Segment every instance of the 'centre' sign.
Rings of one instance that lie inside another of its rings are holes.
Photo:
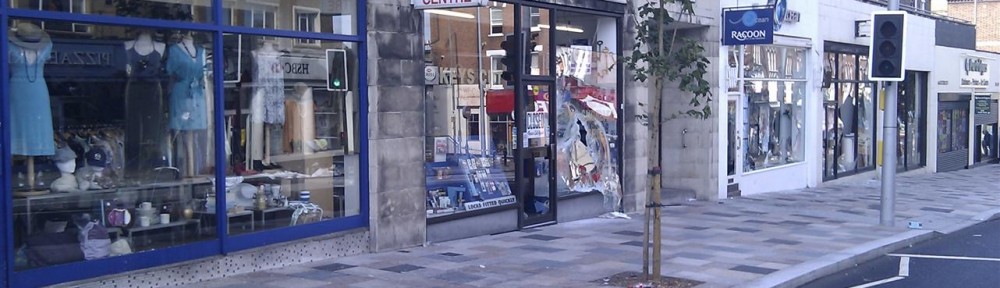
[[[488,0],[412,0],[412,3],[415,9],[434,9],[449,8],[472,7],[483,7],[487,5]]]

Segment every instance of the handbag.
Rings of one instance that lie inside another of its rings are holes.
[[[119,239],[111,243],[109,247],[109,252],[110,250],[109,256],[117,256],[129,254],[133,252],[128,241],[124,238],[119,238]]]
[[[108,212],[107,218],[107,222],[110,227],[125,227],[132,223],[131,214],[127,209],[121,208],[116,208]]]
[[[295,209],[292,215],[290,224],[291,226],[316,222],[322,220],[323,211],[324,210],[317,205],[312,203],[302,202],[298,202],[294,203],[290,203],[288,206]]]

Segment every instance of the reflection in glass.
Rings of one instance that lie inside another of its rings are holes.
[[[211,10],[211,0],[178,0],[166,1],[144,0],[43,0],[11,0],[10,4],[12,8],[81,14],[110,14],[127,17],[207,23],[212,21]],[[98,33],[93,25],[89,24],[52,21],[47,21],[39,25],[51,32],[69,32],[90,34]]]
[[[529,75],[551,75],[549,52],[552,47],[549,42],[552,27],[550,27],[551,14],[551,10],[527,6],[522,9],[523,14],[521,18],[523,22],[525,42],[527,46],[521,51],[529,51],[526,62],[531,64],[525,66],[525,72]],[[556,30],[561,31],[568,29],[580,29],[567,23],[563,24],[557,23]],[[560,17],[560,19],[565,19],[565,17]]]
[[[953,127],[951,131],[952,135],[951,138],[952,142],[951,147],[952,150],[964,150],[968,148],[968,110],[960,109],[952,110],[952,123]]]
[[[18,19],[13,21],[9,48],[11,133],[14,243],[17,253],[16,270],[110,257],[215,238],[215,231],[195,211],[204,207],[213,193],[212,184],[214,148],[211,134],[213,89],[205,79],[211,79],[211,51],[214,44],[208,35],[187,31],[148,30],[92,25],[93,33],[64,34],[61,27],[79,27],[76,23],[47,21],[44,30],[39,22]],[[94,57],[73,57],[81,52]]]
[[[547,149],[552,141],[550,134],[550,117],[548,104],[551,97],[551,90],[549,86],[533,85],[526,85],[523,94],[526,98],[524,112],[525,117],[524,121],[525,131],[521,135],[526,143],[525,148],[542,148],[540,149],[523,149],[524,153],[528,153],[529,159],[525,161],[525,178],[522,179],[531,193],[525,193],[524,206],[524,211],[529,216],[542,215],[551,212],[551,191],[550,176],[552,172],[550,167],[551,151]],[[582,165],[595,165],[592,160]]]
[[[302,32],[313,32],[343,34],[351,35],[357,33],[356,22],[356,16],[358,12],[356,1],[289,0],[243,0],[231,1],[225,0],[223,4],[224,24],[257,28],[285,30],[292,30]],[[307,39],[298,39],[295,44],[315,45],[316,41]]]
[[[938,147],[939,153],[943,153],[952,151],[953,124],[952,123],[952,110],[940,110],[938,116]]]
[[[426,182],[426,210],[428,218],[516,203],[511,189],[515,171],[514,152],[520,135],[514,124],[514,91],[501,76],[507,69],[500,60],[505,56],[500,43],[505,40],[504,35],[514,33],[514,5],[492,2],[487,7],[438,10],[425,10],[423,26],[424,52],[430,68],[436,70],[438,77],[423,90],[426,101],[424,121],[426,156],[424,167]],[[483,43],[483,45],[467,45],[470,43]]]
[[[998,125],[994,123],[995,124],[981,125],[977,125],[977,130],[976,145],[978,148],[976,155],[976,162],[986,162],[996,160],[998,157],[998,140],[997,136],[998,130]]]
[[[301,46],[303,39],[263,37],[248,35],[226,35],[224,47],[241,53],[227,56],[238,62],[244,73],[241,85],[227,84],[225,88],[225,112],[226,142],[231,151],[228,157],[226,198],[232,234],[255,232],[360,214],[359,173],[359,100],[357,92],[357,48],[355,44],[307,39],[315,46]],[[214,215],[215,211],[210,210],[200,212]]]
[[[617,126],[618,114],[617,110],[618,96],[617,89],[616,42],[615,33],[617,25],[613,18],[562,12],[556,22],[577,25],[582,31],[557,28],[556,41],[556,69],[557,79],[555,93],[556,116],[557,190],[559,195],[566,195],[570,193],[600,191],[615,204],[620,197],[618,169],[619,165],[618,148],[614,145],[620,135]]]
[[[825,125],[824,150],[824,178],[832,179],[844,174],[849,174],[874,168],[875,131],[874,84],[857,76],[865,73],[859,63],[868,60],[862,55],[830,52],[825,54],[824,70],[828,72],[824,81],[828,88],[824,88]]]

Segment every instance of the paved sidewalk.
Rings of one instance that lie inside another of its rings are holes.
[[[948,173],[897,176],[897,224],[892,228],[879,226],[879,183],[875,181],[852,184],[839,184],[788,192],[771,193],[715,202],[690,202],[682,206],[664,208],[663,274],[705,282],[700,287],[765,287],[796,284],[859,262],[909,243],[933,237],[936,231],[947,233],[985,220],[1000,211],[1000,164]],[[624,271],[641,271],[642,214],[632,214],[633,219],[591,219],[526,230],[434,244],[401,251],[354,256],[254,273],[190,285],[194,287],[597,287],[603,286],[593,281]],[[919,230],[907,228],[908,221],[920,221],[924,227]]]

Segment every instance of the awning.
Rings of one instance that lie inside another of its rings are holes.
[[[487,113],[510,113],[514,111],[515,101],[515,94],[513,89],[505,89],[503,90],[490,90],[486,92],[486,109]]]

